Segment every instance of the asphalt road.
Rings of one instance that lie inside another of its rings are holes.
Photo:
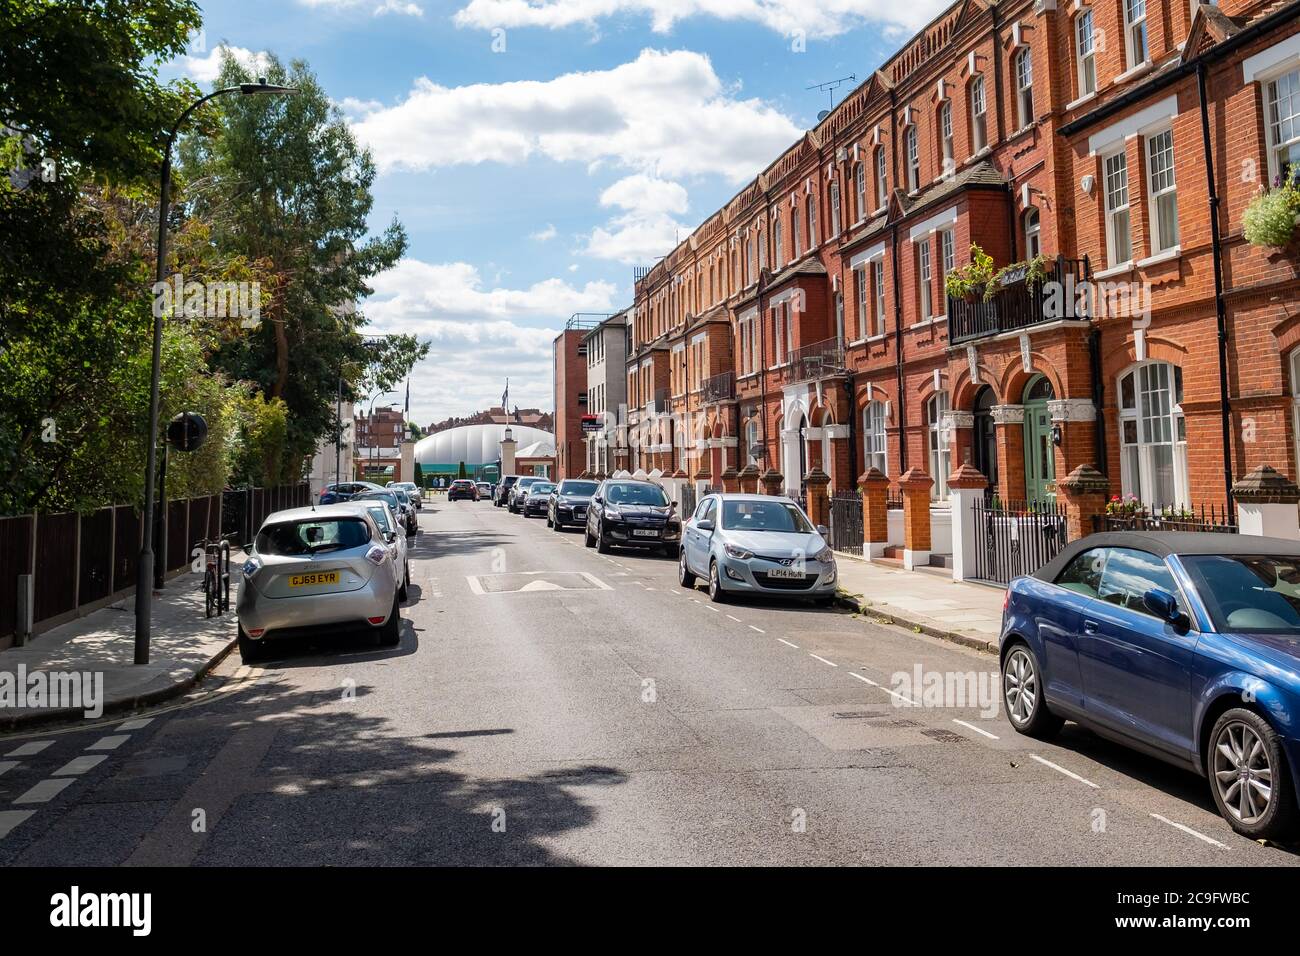
[[[840,611],[777,603],[711,605],[704,592],[679,589],[672,560],[640,553],[595,554],[576,531],[560,533],[487,504],[438,500],[422,514],[401,645],[384,651],[353,638],[287,646],[277,658],[248,667],[234,654],[193,695],[136,717],[0,741],[0,865],[709,864],[836,864],[1295,865],[1297,854],[1237,837],[1215,813],[1204,781],[1123,750],[1071,725],[1050,745],[1022,738],[978,699],[935,700],[896,681],[895,674],[971,675],[996,696],[993,658]]]

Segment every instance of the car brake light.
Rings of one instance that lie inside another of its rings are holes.
[[[265,632],[265,628],[250,628],[246,630],[250,637],[260,637]]]
[[[387,556],[386,549],[377,545],[373,545],[366,553],[366,558],[377,566],[382,566]]]
[[[367,619],[370,624],[375,625],[379,625],[384,623],[386,617],[381,616],[377,617],[370,617]]]
[[[1009,586],[1004,592],[1004,598],[1002,608],[1004,615],[1009,607],[1011,592]]]

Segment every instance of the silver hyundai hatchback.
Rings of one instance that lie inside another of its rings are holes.
[[[355,628],[374,630],[382,646],[395,646],[401,638],[399,593],[404,577],[390,545],[363,503],[357,502],[287,510],[270,514],[262,525],[242,569],[243,579],[237,602],[239,651],[246,661],[257,657],[269,641],[321,632]]]
[[[721,601],[734,594],[765,594],[811,599],[819,603],[829,603],[836,595],[837,567],[832,549],[826,543],[827,529],[814,525],[796,501],[778,496],[721,493],[704,497],[683,527],[679,563],[679,581],[683,587],[694,587],[697,575],[706,579],[711,600]]]

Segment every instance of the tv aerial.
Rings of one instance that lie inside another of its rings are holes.
[[[842,85],[848,82],[856,82],[856,74],[852,74],[833,80],[807,86],[805,90],[819,90],[824,91],[828,94],[829,102],[829,108],[818,113],[818,122],[823,121],[834,107],[834,91]]]

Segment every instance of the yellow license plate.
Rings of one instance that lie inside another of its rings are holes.
[[[337,584],[339,580],[339,571],[330,571],[328,572],[320,572],[290,576],[289,583],[291,587],[296,587],[331,584]]]

